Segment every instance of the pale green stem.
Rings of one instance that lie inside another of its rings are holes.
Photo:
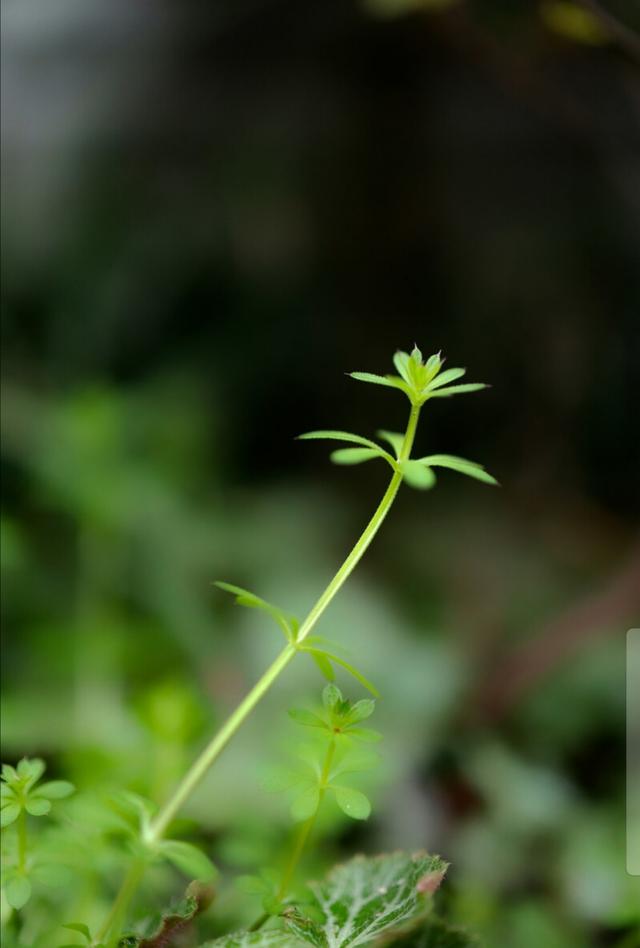
[[[335,751],[335,739],[332,738],[329,745],[321,774],[318,804],[315,811],[310,818],[305,821],[300,828],[295,845],[293,849],[281,882],[277,896],[281,901],[287,892],[303,851],[316,820],[325,794]]]
[[[130,901],[133,897],[144,874],[146,863],[144,859],[137,858],[131,865],[114,902],[110,912],[102,927],[97,934],[96,939],[99,943],[104,943],[109,946],[118,939]]]
[[[26,813],[23,808],[19,815],[17,823],[18,847],[18,868],[22,874],[26,870],[27,856],[27,828]]]
[[[402,471],[396,469],[381,501],[369,522],[344,562],[301,624],[295,644],[288,644],[227,720],[195,761],[174,792],[172,796],[159,812],[146,833],[145,842],[151,847],[162,838],[169,824],[200,783],[212,765],[261,699],[295,655],[301,642],[311,631],[325,610],[356,566],[371,543],[390,509],[402,482]],[[421,407],[413,405],[411,411],[398,460],[403,461],[410,457]],[[127,876],[118,899],[127,884]]]

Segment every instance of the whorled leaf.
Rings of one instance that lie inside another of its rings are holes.
[[[447,870],[447,864],[439,857],[420,852],[412,855],[400,852],[371,858],[359,856],[333,869],[324,882],[309,884],[314,898],[313,917],[319,912],[322,921],[318,922],[304,914],[300,909],[287,909],[283,916],[291,933],[318,948],[343,948],[371,943],[385,936],[386,942],[394,929],[399,929],[428,910],[431,896],[437,889]]]
[[[298,628],[298,621],[296,617],[286,612],[279,607],[263,599],[250,591],[243,588],[226,582],[217,581],[213,584],[220,589],[233,595],[237,604],[249,608],[257,609],[264,612],[272,618],[283,631],[288,641],[293,642]]]
[[[402,462],[400,466],[405,482],[415,489],[426,490],[432,488],[436,482],[435,476],[429,467],[416,460],[408,460]]]
[[[444,454],[438,454],[419,458],[416,463],[425,465],[430,468],[431,466],[447,468],[492,485],[498,485],[498,481],[486,471],[483,465],[460,457]]]

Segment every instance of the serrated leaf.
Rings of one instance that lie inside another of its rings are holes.
[[[351,372],[350,377],[356,380],[398,389],[406,394],[408,386],[402,380],[387,376],[380,376],[375,374],[364,372]]]
[[[292,802],[290,810],[292,818],[296,821],[305,821],[315,814],[318,808],[319,803],[320,791],[317,784],[307,788]]]
[[[0,812],[0,826],[3,828],[12,824],[19,816],[22,808],[21,808],[20,804],[10,802],[3,806]]]
[[[476,462],[455,456],[441,454],[423,457],[419,461],[429,466],[438,466],[450,469],[463,474],[492,485],[498,485],[498,481],[484,469],[484,467]]]
[[[397,458],[399,458],[404,438],[404,434],[389,431],[387,430],[381,429],[377,431],[378,437],[387,441],[392,447]]]
[[[207,881],[217,876],[217,871],[214,865],[201,850],[189,843],[175,840],[165,840],[158,844],[158,852],[182,872],[193,879]]]
[[[215,581],[214,585],[220,589],[235,596],[236,604],[249,608],[261,610],[270,616],[279,626],[289,641],[294,641],[294,632],[297,628],[297,621],[295,617],[287,613],[279,607],[263,599],[250,591],[235,585],[220,581]]]
[[[288,710],[288,714],[295,722],[304,726],[326,729],[328,726],[327,722],[312,712],[305,709],[299,709],[293,708]]]
[[[381,448],[377,450],[365,448],[347,448],[334,451],[330,454],[330,460],[334,463],[340,465],[356,465],[373,459],[379,457],[385,457]]]
[[[65,923],[61,927],[71,931],[78,932],[84,937],[87,942],[91,942],[92,938],[90,930],[86,924],[80,923]]]
[[[348,816],[353,819],[360,820],[365,820],[369,817],[371,810],[371,805],[366,795],[357,789],[344,786],[333,787],[336,801],[341,810]]]
[[[37,790],[37,795],[53,800],[63,799],[71,795],[75,790],[74,785],[68,781],[60,780],[43,783]]]
[[[379,445],[371,440],[361,436],[347,432],[332,430],[318,430],[305,433],[299,436],[297,440],[335,440],[348,442],[372,449],[378,452],[382,450]]]
[[[262,929],[254,932],[247,932],[243,931],[229,934],[203,944],[198,948],[300,948],[300,941],[286,931],[270,929]]]
[[[428,395],[430,398],[441,397],[448,397],[453,395],[478,391],[489,387],[484,383],[468,383],[460,385],[448,387],[434,391],[429,390]]]
[[[27,796],[24,803],[24,807],[28,813],[34,816],[43,816],[50,812],[52,806],[50,800],[34,796]]]
[[[401,467],[403,478],[411,487],[422,490],[430,489],[435,485],[436,479],[432,471],[417,460],[403,461]]]
[[[4,889],[5,898],[7,902],[13,909],[18,910],[22,909],[29,900],[32,892],[32,887],[30,881],[26,878],[22,876],[14,876],[7,884]]]
[[[442,878],[448,866],[438,857],[420,853],[413,854],[396,853],[371,858],[359,856],[333,869],[324,882],[309,884],[314,897],[313,912],[319,912],[323,921],[316,923],[296,909],[288,910],[284,916],[287,927],[296,936],[318,948],[344,948],[372,943],[383,936],[389,942],[392,932],[423,912],[428,904],[429,893],[419,890],[424,878]]]

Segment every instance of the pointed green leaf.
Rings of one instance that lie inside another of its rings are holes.
[[[293,802],[290,809],[292,818],[297,822],[306,820],[315,814],[318,808],[320,792],[319,788],[316,784],[303,791]]]
[[[429,391],[439,388],[466,375],[466,369],[462,368],[452,368],[440,373],[429,383],[428,387]]]
[[[38,796],[45,797],[49,799],[62,799],[71,795],[75,790],[74,785],[67,781],[58,780],[48,782],[40,786],[37,791]]]
[[[323,651],[316,649],[304,648],[300,651],[306,651],[311,654],[315,662],[323,675],[327,680],[332,681],[335,679],[335,673],[331,664]]]
[[[403,434],[380,429],[377,432],[378,437],[387,441],[393,448],[396,458],[399,458],[404,438]]]
[[[325,658],[345,669],[371,693],[376,697],[380,696],[378,691],[372,683],[350,663],[335,654],[325,651],[321,652]]]
[[[360,820],[365,820],[369,817],[371,810],[371,805],[366,795],[360,791],[353,788],[342,786],[337,787],[333,787],[336,801],[341,810],[348,816],[353,819]]]
[[[435,484],[436,480],[435,476],[431,470],[419,461],[415,460],[403,461],[401,467],[404,480],[413,488],[424,490],[432,488]]]
[[[393,361],[394,365],[398,373],[407,384],[412,385],[412,380],[409,369],[409,362],[411,357],[405,352],[399,350],[394,354]]]
[[[182,872],[193,879],[208,881],[217,875],[216,868],[206,855],[198,848],[186,842],[174,840],[164,840],[158,844],[158,852]]]
[[[79,923],[68,923],[63,925],[60,927],[79,933],[84,937],[87,942],[91,942],[92,938],[91,933],[89,929],[85,924]]]
[[[28,879],[22,876],[14,876],[4,888],[4,892],[7,902],[13,909],[18,910],[22,909],[29,900],[32,892],[32,886]]]
[[[308,711],[305,709],[297,709],[293,708],[288,710],[289,716],[297,723],[306,726],[326,729],[328,726],[327,722],[312,712]]]
[[[25,799],[24,806],[28,813],[34,816],[42,816],[47,814],[51,809],[51,802],[47,799],[36,796],[29,796]]]
[[[332,430],[318,430],[305,433],[299,436],[297,440],[335,440],[348,442],[379,451],[381,450],[380,446],[371,440],[361,436],[347,432]]]
[[[317,922],[299,910],[291,909],[284,914],[285,925],[292,933],[315,948],[349,948],[376,943],[391,943],[394,930],[402,930],[406,922],[424,913],[431,895],[422,887],[423,880],[443,876],[448,866],[438,857],[419,853],[412,855],[401,852],[369,859],[360,856],[334,868],[324,882],[309,884],[315,900],[308,911],[322,920]]]
[[[336,685],[331,683],[332,684],[327,684],[323,690],[322,697],[323,705],[327,710],[331,710],[340,702],[344,701],[341,691]]]
[[[378,457],[385,457],[381,449],[376,450],[363,448],[347,448],[337,450],[331,453],[330,458],[333,463],[343,465],[356,465]]]
[[[421,463],[431,466],[438,466],[451,469],[489,484],[498,485],[498,481],[487,472],[482,465],[463,458],[442,454],[429,456],[419,459]]]
[[[379,742],[383,736],[381,733],[373,729],[356,727],[349,727],[346,733],[347,737],[364,742],[373,743]]]
[[[483,383],[468,383],[466,384],[458,385],[445,388],[434,391],[429,390],[429,398],[442,397],[448,397],[453,395],[478,391],[489,387]]]
[[[353,379],[369,383],[395,388],[407,393],[408,386],[400,379],[388,376],[380,376],[375,374],[363,372],[351,372],[350,375]]]
[[[366,719],[372,715],[375,710],[375,701],[371,699],[361,699],[352,706],[346,719],[348,724],[353,724]]]
[[[232,584],[220,581],[215,581],[214,585],[236,597],[235,601],[239,605],[260,610],[269,615],[280,627],[289,641],[293,641],[294,635],[293,628],[297,628],[297,620],[279,607],[263,599],[250,591]]]
[[[21,810],[21,804],[10,802],[3,806],[0,812],[0,826],[3,828],[12,824],[19,817]]]

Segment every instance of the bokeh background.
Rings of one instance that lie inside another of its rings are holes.
[[[334,469],[323,444],[294,442],[301,430],[332,426],[371,435],[378,427],[402,429],[407,409],[400,394],[347,379],[349,370],[390,371],[395,348],[438,350],[492,390],[427,405],[418,449],[461,454],[484,463],[503,483],[499,491],[444,471],[434,493],[404,492],[375,544],[318,629],[345,644],[383,693],[374,723],[383,731],[382,764],[366,782],[375,813],[365,826],[328,812],[305,868],[310,875],[354,851],[428,847],[453,863],[442,897],[450,915],[481,934],[492,948],[573,948],[638,945],[640,881],[626,876],[624,809],[624,631],[640,620],[638,393],[640,270],[640,92],[636,3],[574,3],[244,0],[204,3],[7,0],[3,8],[3,759],[37,754],[80,789],[63,818],[90,850],[91,873],[70,861],[74,884],[39,894],[25,944],[58,945],[54,924],[72,917],[101,918],[125,858],[94,843],[91,806],[106,788],[126,786],[160,802],[215,725],[231,710],[279,648],[276,632],[256,614],[237,609],[210,584],[216,578],[238,583],[304,614],[368,519],[387,481],[383,465]],[[183,824],[225,871],[220,897],[200,928],[205,936],[248,920],[252,910],[227,880],[281,858],[291,830],[285,801],[260,790],[260,775],[299,738],[285,708],[318,700],[322,679],[302,658],[286,673],[185,811]],[[159,872],[136,902],[136,918],[181,892],[180,878]],[[354,682],[340,678],[346,694],[362,697]]]

